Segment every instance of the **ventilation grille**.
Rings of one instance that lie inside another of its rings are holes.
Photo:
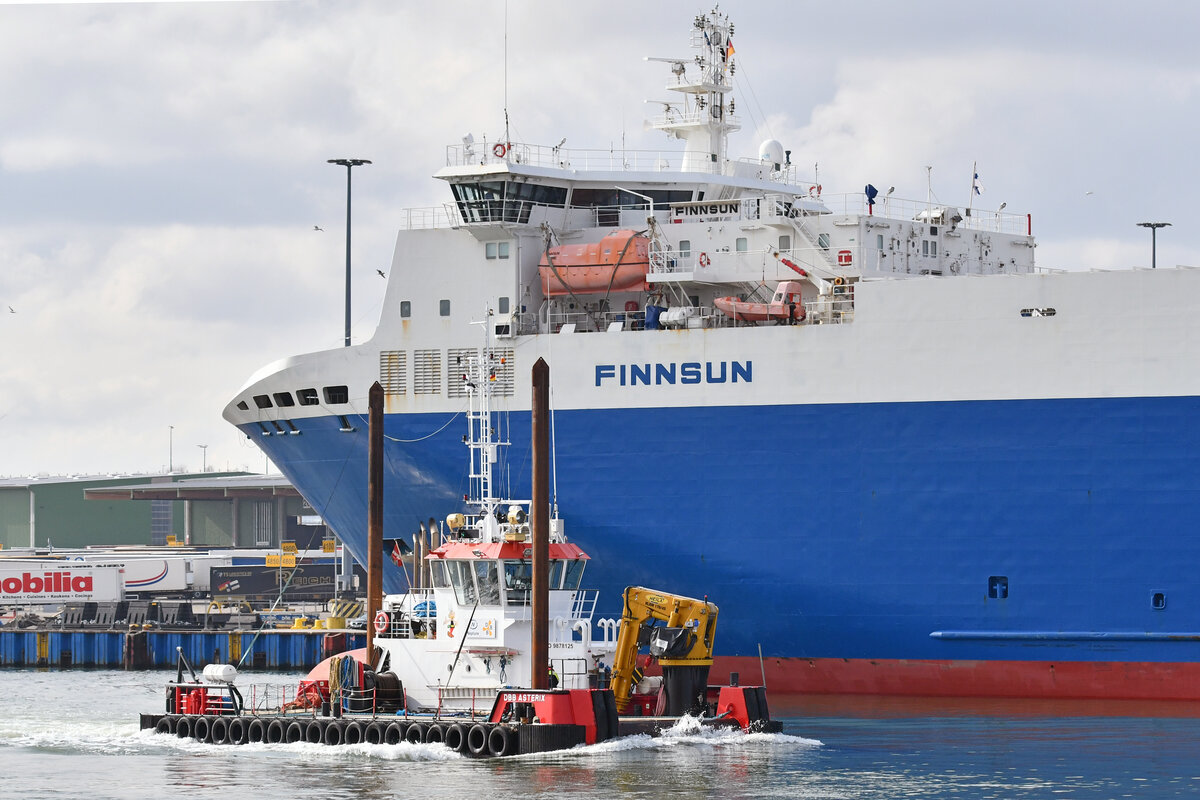
[[[380,355],[380,383],[386,395],[406,395],[407,385],[406,351],[382,351]]]
[[[414,351],[414,394],[441,394],[441,351],[434,349]]]

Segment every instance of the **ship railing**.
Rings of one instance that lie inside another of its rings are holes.
[[[692,156],[678,150],[652,149],[647,150],[616,148],[586,149],[518,142],[486,141],[467,144],[454,144],[446,146],[446,167],[474,167],[510,164],[574,170],[580,172],[596,171],[617,172],[681,172],[686,162],[689,172],[703,174],[717,174],[765,180],[790,185],[803,185],[812,181],[800,176],[792,164],[781,165],[777,171],[774,165],[759,159],[745,158],[729,159],[722,164]],[[660,124],[677,124],[693,117],[699,123],[708,123],[707,112],[690,115],[681,112],[670,120],[661,115],[656,122]]]
[[[854,318],[854,307],[853,292],[836,293],[840,290],[852,290],[852,286],[834,286],[834,295],[827,297],[821,297],[814,301],[804,303],[806,315],[805,324],[843,324],[852,322]]]
[[[961,206],[877,195],[874,207],[869,207],[865,193],[858,192],[821,195],[821,199],[832,213],[851,216],[868,215],[888,220],[908,222],[915,221],[936,225],[985,232],[991,232],[1015,235],[1031,235],[1031,215],[1025,214]]]
[[[514,164],[581,171],[629,171],[652,172],[678,171],[683,160],[682,152],[663,150],[633,150],[617,148],[599,149],[578,149],[519,142],[485,142],[480,143],[448,145],[446,149],[446,167],[487,166],[510,163]],[[716,168],[708,168],[705,172],[718,172]]]
[[[436,622],[436,611],[433,592],[430,588],[412,589],[400,597],[399,601],[392,600],[389,616],[389,624],[387,630],[377,635],[383,638],[396,638],[400,639],[423,638],[428,636],[431,625]],[[373,624],[373,620],[368,620],[367,624]]]

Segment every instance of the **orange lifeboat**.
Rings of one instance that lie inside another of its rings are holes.
[[[602,294],[612,292],[645,291],[647,287],[646,277],[649,269],[648,238],[631,230],[617,230],[595,243],[562,245],[550,248],[540,259],[539,268],[541,283],[546,295],[552,297],[574,294]]]
[[[714,305],[727,316],[735,320],[757,322],[774,320],[797,322],[804,321],[806,313],[802,301],[801,283],[796,281],[785,281],[780,283],[770,303],[747,302],[733,296],[714,298]]]

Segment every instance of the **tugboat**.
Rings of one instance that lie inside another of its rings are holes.
[[[718,609],[711,603],[639,587],[627,589],[622,620],[593,620],[598,593],[580,588],[589,556],[567,539],[564,523],[551,504],[544,550],[548,554],[545,586],[538,586],[537,527],[530,522],[533,500],[500,499],[494,495],[492,467],[504,442],[491,409],[491,395],[502,382],[503,358],[485,341],[483,349],[463,357],[462,380],[470,402],[467,413],[471,487],[466,511],[449,515],[438,543],[419,563],[408,592],[386,596],[374,618],[373,648],[361,658],[348,654],[326,660],[303,683],[294,699],[268,710],[246,707],[232,665],[209,665],[199,681],[180,653],[176,680],[167,686],[166,714],[142,714],[141,727],[215,743],[284,742],[397,744],[438,742],[469,756],[500,756],[560,749],[669,728],[684,714],[698,715],[702,725],[780,732],[782,724],[771,720],[762,687],[708,686]],[[536,594],[546,591],[545,641],[539,649]],[[541,361],[534,369],[535,393],[540,366],[548,395],[548,370]],[[645,676],[650,666],[661,666],[662,676]],[[513,683],[528,676],[536,689]],[[535,451],[535,472],[546,456]]]

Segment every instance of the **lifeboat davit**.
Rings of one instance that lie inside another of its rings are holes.
[[[797,281],[784,281],[779,284],[774,295],[769,303],[743,301],[733,295],[714,299],[714,305],[727,316],[735,320],[756,322],[771,321],[799,322],[804,320],[806,314],[802,301],[802,284]]]
[[[631,230],[618,230],[607,235],[598,242],[586,244],[568,244],[550,248],[542,257],[539,263],[540,278],[546,295],[552,297],[574,294],[603,294],[613,292],[647,291],[649,239]]]

